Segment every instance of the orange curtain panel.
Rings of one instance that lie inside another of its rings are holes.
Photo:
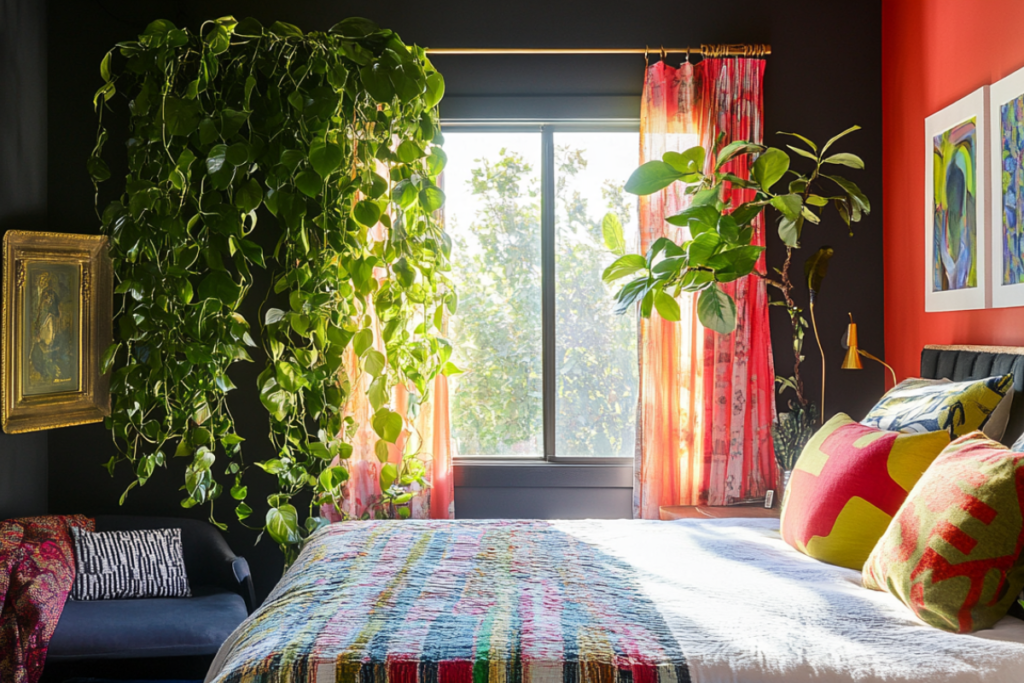
[[[634,478],[634,518],[658,519],[659,506],[697,504],[723,505],[763,496],[776,477],[770,429],[774,414],[774,372],[771,354],[766,285],[754,275],[724,286],[737,302],[738,326],[732,334],[723,336],[704,329],[696,319],[695,296],[680,297],[681,322],[667,323],[656,314],[639,324],[640,392]],[[762,141],[762,83],[764,59],[705,59],[695,66],[685,62],[678,69],[660,62],[647,68],[641,114],[641,163],[660,158],[667,151],[681,152],[697,144],[709,149],[720,132],[726,140]],[[654,195],[640,198],[640,245],[643,252],[662,235],[678,241],[687,236],[663,219],[687,207],[689,200],[678,183]],[[749,159],[731,162],[729,170],[742,176],[748,172]],[[730,194],[734,206],[748,200],[749,191],[736,188]],[[754,243],[764,245],[763,218],[757,219]],[[757,270],[764,271],[763,255]]]

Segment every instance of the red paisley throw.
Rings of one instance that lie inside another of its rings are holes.
[[[0,681],[16,683],[36,683],[42,674],[49,641],[55,630],[75,576],[75,562],[69,528],[74,526],[94,532],[95,521],[82,515],[21,518],[0,522],[0,636]]]

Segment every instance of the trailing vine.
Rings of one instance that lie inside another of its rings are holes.
[[[264,528],[291,559],[305,536],[323,522],[312,513],[303,525],[291,499],[306,488],[313,491],[312,505],[340,503],[355,424],[345,410],[358,386],[344,371],[347,353],[372,380],[366,389],[381,462],[409,423],[391,407],[393,389],[401,383],[425,401],[433,377],[458,370],[448,361],[452,348],[440,331],[445,309],[454,312],[457,300],[447,275],[451,241],[434,217],[445,198],[435,182],[445,163],[436,108],[445,84],[420,47],[405,45],[397,35],[364,19],[345,19],[326,33],[306,33],[282,21],[265,28],[257,20],[227,17],[204,23],[198,35],[162,19],[151,23],[137,41],[118,43],[99,66],[104,82],[93,101],[99,113],[97,141],[87,169],[97,185],[112,175],[101,154],[108,139],[103,110],[128,104],[127,174],[113,201],[97,211],[110,245],[116,280],[116,340],[103,357],[103,370],[112,369],[112,413],[105,423],[122,447],[107,465],[112,474],[119,461],[132,464],[135,485],[143,485],[172,457],[188,458],[182,507],[211,504],[228,489],[240,521],[253,515],[242,476],[254,465],[276,478],[277,492],[269,497]],[[261,344],[268,359],[255,387],[266,410],[276,458],[248,462],[230,410],[231,366],[252,360],[248,349]],[[386,465],[381,476],[387,502],[395,502],[394,477],[422,477],[422,468]],[[260,303],[256,326],[239,311],[254,296]],[[256,270],[267,270],[268,291],[254,291]]]

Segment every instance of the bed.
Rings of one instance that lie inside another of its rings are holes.
[[[282,681],[380,683],[839,683],[843,682],[1016,683],[1024,680],[1024,620],[1006,616],[995,628],[968,635],[949,634],[924,624],[891,595],[862,588],[860,573],[816,561],[794,550],[780,538],[777,519],[708,519],[667,522],[622,520],[592,521],[493,520],[343,522],[323,528],[313,536],[266,602],[227,639],[214,661],[206,680],[239,683]],[[1024,359],[1019,353],[980,359],[985,350],[929,347],[921,357],[925,376],[965,379],[1009,362],[1018,371]]]

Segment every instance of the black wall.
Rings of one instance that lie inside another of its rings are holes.
[[[0,233],[11,229],[45,230],[47,226],[47,189],[46,166],[47,137],[46,62],[46,3],[23,0],[0,0],[0,93],[4,93],[0,98]],[[40,514],[47,512],[47,434],[43,432],[20,435],[0,434],[0,518]]]
[[[733,42],[770,43],[773,48],[766,71],[766,131],[790,130],[822,140],[856,122],[865,128],[843,148],[861,154],[870,170],[857,178],[878,208],[881,198],[880,1],[736,0],[726,3],[650,0],[642,4],[607,0],[580,2],[422,2],[219,0],[52,0],[49,11],[48,169],[49,229],[70,232],[96,232],[91,186],[83,168],[96,134],[91,98],[99,84],[98,61],[115,42],[135,37],[151,19],[164,17],[195,30],[202,20],[229,14],[292,22],[307,30],[325,30],[345,16],[363,15],[396,30],[406,41],[434,47],[626,47]],[[873,367],[858,373],[841,373],[839,344],[849,310],[861,324],[861,345],[879,354],[883,348],[881,227],[878,210],[849,239],[837,219],[805,233],[805,255],[827,242],[838,250],[822,295],[819,321],[830,362],[828,413],[844,410],[859,418],[882,392],[882,371]],[[450,103],[472,97],[599,95],[632,97],[637,117],[644,65],[640,56],[476,57],[435,57],[435,64],[445,75]],[[547,470],[505,468],[490,474],[459,466],[455,508],[460,516],[629,516],[629,475],[597,476],[588,488],[572,469],[546,465]],[[112,481],[101,467],[112,451],[109,435],[96,425],[52,431],[49,442],[49,491],[51,512],[117,513],[117,500],[130,478],[124,470]],[[179,508],[180,463],[173,472],[161,472],[144,488],[131,493],[122,512],[202,516],[206,512]],[[252,549],[255,534],[233,524],[227,537],[236,550],[251,559],[260,596],[265,595],[281,572],[277,550],[265,541]],[[243,393],[256,373],[242,368],[235,411],[252,460],[271,456],[264,445],[265,417],[257,399]],[[773,318],[773,342],[780,375],[790,372],[791,342],[785,318]],[[808,351],[807,384],[813,394],[820,380],[816,356]],[[780,263],[784,253],[775,235],[769,235],[770,261]],[[258,502],[261,485],[250,481],[250,496]],[[769,134],[768,143],[782,144],[785,140]],[[225,504],[219,517],[232,516]],[[567,476],[577,483],[562,487]]]

